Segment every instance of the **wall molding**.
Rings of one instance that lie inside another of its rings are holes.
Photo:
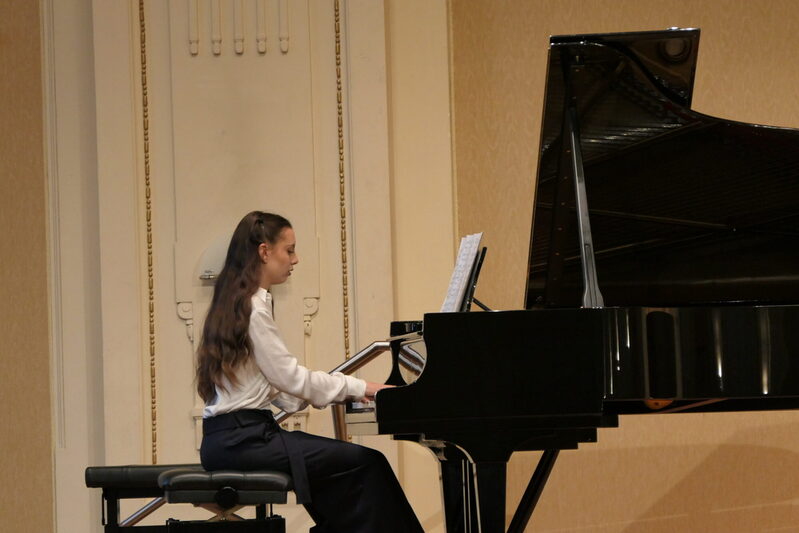
[[[350,341],[349,277],[347,199],[347,177],[345,157],[349,143],[345,141],[344,116],[344,103],[342,79],[342,25],[340,0],[334,0],[335,51],[336,79],[336,91],[338,135],[338,172],[339,194],[341,263],[342,283],[343,334],[345,358],[349,359],[351,354]]]
[[[146,261],[142,249],[142,211],[139,200],[142,186],[140,178],[141,165],[140,96],[137,86],[138,39],[137,2],[108,2],[92,0],[93,20],[103,22],[93,24],[94,76],[97,147],[97,189],[99,209],[100,304],[101,308],[105,438],[106,459],[110,463],[150,460],[150,442],[149,403],[143,397],[149,379],[145,360],[147,331],[147,310],[142,304],[148,289],[142,271]]]
[[[199,0],[187,0],[186,9],[188,24],[188,38],[186,42],[190,56],[200,56],[204,53],[216,56],[237,56],[250,55],[263,56],[270,52],[268,48],[269,35],[277,35],[277,49],[284,55],[289,52],[291,36],[290,25],[290,15],[291,3],[286,0],[278,0],[271,2],[260,0],[253,2],[242,0],[227,2],[223,0],[210,0],[210,3],[204,3]]]
[[[54,436],[55,448],[64,448],[66,444],[64,390],[63,320],[61,266],[61,243],[59,227],[60,213],[57,125],[57,105],[56,96],[54,23],[53,0],[43,0],[41,4],[42,14],[42,32],[44,128],[47,193],[47,202],[48,280],[50,328],[50,352],[51,396]]]
[[[155,305],[155,283],[153,271],[153,259],[152,193],[150,167],[149,109],[147,75],[146,21],[144,5],[144,0],[138,1],[139,42],[141,105],[142,149],[144,180],[144,195],[147,273],[147,301],[145,306],[148,311],[148,350],[150,409],[151,443],[151,459],[153,464],[157,464],[158,441],[157,436],[158,423],[156,366]]]

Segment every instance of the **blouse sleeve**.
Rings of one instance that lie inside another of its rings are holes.
[[[254,309],[250,317],[249,334],[253,344],[255,361],[260,370],[270,384],[280,391],[308,402],[316,408],[322,408],[332,403],[364,397],[366,387],[366,381],[339,373],[330,374],[320,371],[312,371],[301,365],[288,350],[273,319],[265,309]]]
[[[294,413],[303,409],[309,404],[306,401],[283,392],[282,392],[272,399],[272,404],[289,414]]]

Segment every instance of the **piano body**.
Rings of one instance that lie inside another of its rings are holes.
[[[419,442],[434,451],[440,459],[447,531],[505,532],[505,464],[515,450],[545,450],[508,531],[523,532],[559,451],[596,441],[597,428],[615,426],[622,414],[782,409],[799,407],[799,130],[753,125],[706,116],[690,109],[699,37],[698,29],[555,37],[551,39],[525,310],[425,314],[423,322],[393,322],[393,369],[388,382],[400,386],[379,392],[372,410],[349,409],[348,426],[352,434],[379,433]]]

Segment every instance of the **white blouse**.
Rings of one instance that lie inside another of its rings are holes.
[[[273,318],[271,293],[260,287],[252,297],[252,308],[248,332],[253,345],[253,356],[234,370],[239,384],[233,385],[226,377],[222,377],[224,388],[216,385],[216,395],[206,406],[203,413],[204,418],[242,409],[265,409],[271,404],[288,412],[299,411],[309,404],[321,409],[332,403],[363,398],[366,388],[366,381],[339,373],[330,374],[320,371],[312,371],[300,365],[296,358],[287,349]]]

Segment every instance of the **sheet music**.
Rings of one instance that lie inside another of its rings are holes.
[[[458,254],[445,299],[440,312],[459,312],[466,288],[474,263],[477,258],[482,234],[482,232],[465,236],[461,240]]]

